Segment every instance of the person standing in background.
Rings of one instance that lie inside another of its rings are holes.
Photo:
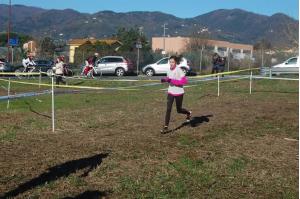
[[[60,83],[60,82],[64,84],[65,84],[67,83],[63,80],[64,70],[64,56],[59,56],[55,65],[55,67],[53,67],[53,70],[55,70],[56,80],[56,84],[59,85]]]

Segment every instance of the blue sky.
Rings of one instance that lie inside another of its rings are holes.
[[[92,13],[104,10],[111,10],[117,12],[140,11],[159,11],[174,15],[178,17],[185,18],[193,17],[218,9],[229,9],[238,8],[269,16],[275,13],[280,12],[287,14],[287,15],[297,19],[299,18],[299,4],[298,0],[12,0],[12,4],[19,4],[40,7],[48,9],[63,9],[70,8],[81,12]],[[5,4],[9,2],[8,0],[0,0],[0,3]]]

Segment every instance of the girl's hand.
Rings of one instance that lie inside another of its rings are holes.
[[[165,83],[168,82],[168,83],[172,80],[167,77],[166,77],[161,79],[161,83]]]

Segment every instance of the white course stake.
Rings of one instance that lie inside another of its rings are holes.
[[[8,92],[8,98],[7,105],[7,109],[9,109],[10,103],[10,86],[11,84],[10,79],[9,77],[8,90],[7,88]]]
[[[56,131],[55,130],[55,119],[54,116],[55,118],[54,109],[54,77],[52,74],[52,132]]]
[[[218,79],[218,96],[220,96],[220,78],[219,73],[217,77]]]
[[[252,94],[252,72],[251,70],[250,77],[250,82],[249,89],[249,93]]]
[[[40,70],[39,79],[39,87],[40,89],[41,79],[41,72]]]

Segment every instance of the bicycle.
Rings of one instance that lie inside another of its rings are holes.
[[[83,69],[81,73],[81,76],[94,79],[95,77],[93,76],[98,74],[98,73],[94,68],[94,66],[90,67],[91,66],[87,66],[83,67]],[[102,75],[101,73],[100,75]],[[90,68],[87,68],[88,67]]]
[[[25,74],[28,73],[39,72],[41,71],[36,71],[36,67],[33,65],[30,66],[21,68],[20,68],[16,70],[15,71],[16,74],[14,75],[20,79],[24,78]],[[25,75],[29,78],[31,76],[29,75]],[[32,77],[34,78],[33,74]]]

